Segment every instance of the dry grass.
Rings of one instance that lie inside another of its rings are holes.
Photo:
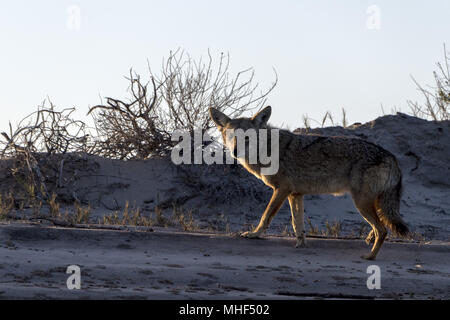
[[[423,234],[416,232],[410,232],[405,239],[408,240],[419,242],[425,242],[426,240]]]
[[[192,214],[192,210],[188,210],[188,211],[185,210],[181,207],[174,205],[173,208],[172,222],[181,226],[184,231],[194,231],[198,229],[198,227],[195,222]]]
[[[342,108],[342,125],[345,129],[348,125],[347,114],[344,108]]]
[[[174,203],[171,216],[165,217],[163,210],[156,207],[153,213],[147,215],[143,215],[140,208],[135,206],[131,207],[127,201],[121,215],[118,211],[102,216],[102,219],[98,220],[98,224],[108,226],[130,226],[151,227],[155,226],[164,227],[179,227],[184,231],[191,232],[205,229],[199,227],[194,218],[192,210],[187,210],[179,206]],[[65,226],[86,225],[91,222],[91,213],[92,209],[90,205],[82,206],[79,202],[75,202],[72,213],[66,207],[64,215],[61,212],[61,207],[57,200],[56,194],[53,194],[46,206],[48,206],[48,215],[41,215],[43,205],[42,201],[37,201],[33,203],[32,210],[32,219],[43,220],[48,220],[56,225]],[[325,228],[321,229],[316,225],[314,225],[309,217],[305,217],[307,228],[308,226],[307,236],[314,236],[338,238],[342,238],[342,225],[340,221],[329,222],[325,220]],[[16,211],[16,201],[12,193],[0,194],[0,219],[19,219],[11,214]],[[227,218],[222,215],[222,220],[220,225],[225,225],[224,227],[217,224],[211,224],[205,230],[213,232],[223,232],[228,235],[237,235],[243,232],[232,232]],[[343,236],[349,238],[353,238],[366,239],[370,227],[362,221],[356,235],[353,231],[350,236]],[[425,242],[424,236],[417,232],[412,232],[404,239],[417,242]],[[290,225],[286,225],[280,228],[280,235],[291,237],[294,235]],[[248,226],[248,230],[254,231],[255,227],[253,224]],[[18,208],[23,210],[23,202]]]
[[[320,236],[337,238],[341,236],[342,229],[342,225],[341,222],[337,221],[331,223],[327,220],[326,222],[325,220],[325,228],[324,230],[320,230],[318,226],[314,225],[309,217],[306,217],[305,219],[309,229],[307,232],[307,235],[312,236]]]
[[[2,219],[6,218],[9,213],[13,210],[15,205],[15,201],[13,196],[12,193],[11,193],[3,195],[1,193],[0,196],[0,219]]]
[[[318,235],[320,234],[318,226],[313,225],[311,219],[308,217],[305,218],[307,225],[308,223],[309,229],[306,235]]]
[[[163,214],[163,210],[159,207],[156,207],[154,211],[154,212],[156,216],[156,224],[160,226],[165,226],[167,223],[167,219],[165,218]]]
[[[91,206],[89,205],[85,207],[81,206],[81,205],[77,200],[74,204],[74,212],[75,214],[73,220],[74,218],[74,223],[78,224],[85,223],[85,224],[89,223],[89,220],[91,212]]]
[[[60,217],[60,204],[56,201],[57,195],[54,193],[53,193],[50,200],[49,199],[50,215],[53,217]]]
[[[325,223],[326,230],[322,231],[322,235],[329,237],[333,237],[337,238],[340,236],[341,230],[341,223],[338,221],[336,221],[330,224],[327,219],[327,221]]]
[[[336,126],[337,124],[334,120],[334,118],[331,112],[332,111],[326,111],[326,112],[322,118],[322,121],[320,122],[310,117],[306,114],[305,113],[302,117],[302,124],[306,131],[307,133],[311,128],[311,123],[313,122],[317,124],[319,126],[323,128],[328,123],[332,126]],[[342,108],[342,120],[341,124],[345,129],[348,125],[348,121],[346,109]]]
[[[327,111],[324,116],[322,120],[321,126],[324,127],[325,123],[326,123],[327,119],[331,122],[332,126],[334,126],[334,121],[330,111]]]
[[[420,85],[413,76],[412,79],[418,90],[422,95],[424,100],[422,104],[415,101],[408,100],[411,112],[414,116],[426,119],[437,121],[450,120],[450,114],[450,55],[446,48],[444,43],[444,63],[437,62],[437,71],[433,71],[434,81],[434,85],[424,86]]]
[[[290,226],[289,225],[285,225],[283,229],[282,227],[281,234],[282,236],[289,237],[295,236],[295,235],[292,231]]]
[[[139,207],[131,207],[127,201],[121,216],[117,210],[111,214],[103,216],[101,223],[105,225],[119,225],[142,226],[149,227],[153,226],[166,227],[180,227],[185,231],[194,231],[199,229],[195,221],[191,210],[186,210],[179,206],[173,205],[172,215],[168,217],[165,216],[162,209],[156,207],[153,212],[147,216],[143,215]]]
[[[150,227],[155,224],[154,220],[150,217],[143,216],[139,207],[134,206],[130,208],[129,202],[127,201],[124,208],[121,217],[118,211],[115,211],[111,214],[103,216],[101,223],[105,225],[126,226],[137,226]]]

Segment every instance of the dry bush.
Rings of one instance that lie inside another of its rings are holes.
[[[129,75],[126,79],[130,82],[129,90],[130,98],[126,101],[111,98],[107,98],[106,104],[94,106],[88,111],[94,118],[99,138],[96,153],[107,157],[121,159],[144,159],[154,156],[167,155],[175,143],[171,141],[171,134],[176,130],[188,131],[192,136],[195,129],[207,130],[213,127],[208,111],[211,106],[233,117],[238,116],[249,110],[262,107],[266,101],[267,96],[276,86],[277,80],[265,91],[259,91],[258,84],[254,84],[254,70],[248,69],[238,72],[234,77],[230,76],[229,67],[229,56],[222,53],[216,64],[209,52],[206,62],[201,59],[196,61],[183,51],[170,52],[168,59],[164,62],[159,76],[154,74],[149,67],[149,81],[143,81],[140,76],[131,70]]]
[[[85,123],[72,117],[75,108],[68,108],[58,111],[50,100],[45,100],[35,111],[21,120],[14,130],[10,122],[9,129],[9,133],[2,132],[3,140],[0,140],[0,145],[4,145],[1,153],[1,157],[14,157],[22,153],[44,153],[48,155],[53,154],[64,154],[72,152],[89,152],[90,148],[88,142],[89,134]],[[45,107],[48,101],[49,106]]]
[[[195,129],[209,130],[213,126],[208,110],[212,106],[234,117],[238,116],[249,110],[262,107],[268,95],[276,87],[277,80],[265,91],[259,91],[259,85],[254,83],[254,71],[250,69],[242,70],[232,77],[229,71],[229,56],[222,54],[216,64],[209,52],[205,63],[202,59],[195,61],[184,51],[170,52],[168,59],[164,61],[159,77],[150,71],[149,81],[145,81],[131,69],[128,77],[130,98],[126,101],[113,98],[106,98],[106,103],[92,107],[88,112],[93,118],[96,132],[95,136],[89,134],[90,130],[83,121],[73,119],[74,108],[57,111],[52,103],[47,108],[46,101],[34,112],[22,120],[14,130],[10,123],[9,133],[2,132],[0,147],[4,147],[0,155],[2,159],[8,158],[21,163],[17,171],[28,171],[24,176],[29,180],[22,182],[28,186],[28,192],[43,198],[49,198],[36,155],[62,155],[74,153],[90,153],[114,159],[144,159],[152,157],[168,155],[175,142],[171,141],[171,135],[176,130],[186,131],[192,134]]]
[[[171,141],[171,136],[174,130],[184,130],[193,134],[193,130],[200,128],[206,130],[212,128],[213,124],[209,116],[209,107],[214,107],[233,117],[238,116],[249,110],[263,106],[268,94],[276,87],[277,80],[265,91],[260,91],[258,85],[254,83],[254,73],[252,69],[243,70],[231,77],[229,70],[229,56],[221,54],[218,61],[214,61],[209,51],[207,60],[194,60],[182,51],[170,52],[169,58],[163,64],[159,77],[150,72],[149,81],[143,81],[140,76],[131,70],[128,78],[130,98],[126,101],[107,97],[106,104],[91,107],[89,112],[93,117],[95,128],[88,128],[84,122],[73,118],[74,108],[57,110],[50,100],[46,100],[34,112],[27,116],[15,126],[9,124],[9,132],[2,132],[0,136],[0,158],[6,168],[2,188],[10,188],[6,192],[13,191],[16,200],[22,207],[32,205],[38,212],[41,205],[50,205],[51,215],[57,215],[59,211],[58,202],[74,203],[83,201],[76,193],[75,183],[78,170],[96,170],[85,154],[92,154],[114,159],[144,159],[152,157],[168,155],[175,142]]]
[[[416,101],[408,101],[412,114],[417,117],[433,120],[435,121],[450,120],[450,113],[449,109],[450,103],[450,69],[449,65],[450,59],[449,54],[444,44],[444,63],[437,62],[437,66],[438,70],[433,72],[435,83],[433,86],[427,86],[428,88],[421,86],[412,76],[412,78],[418,89],[422,94],[424,98],[424,102],[422,105]]]
[[[10,163],[6,178],[11,177],[13,182],[12,190],[20,190],[25,193],[26,198],[41,200],[50,200],[50,194],[47,184],[49,166],[56,166],[53,170],[57,175],[62,173],[66,155],[74,153],[89,153],[92,149],[87,128],[84,122],[73,119],[72,114],[75,110],[74,108],[64,109],[58,112],[50,101],[47,108],[45,100],[38,109],[20,121],[14,129],[10,122],[9,133],[2,132],[0,138],[0,158]],[[61,175],[54,181],[56,186],[61,183]]]
[[[98,141],[94,153],[108,158],[119,159],[142,159],[166,154],[172,145],[170,134],[166,129],[158,114],[157,110],[161,102],[158,92],[160,85],[157,85],[153,77],[149,83],[144,84],[141,80],[140,76],[130,70],[130,75],[126,79],[130,81],[129,91],[132,98],[127,102],[111,98],[107,98],[107,104],[94,106],[89,110],[88,114],[92,114],[96,128]],[[152,87],[149,88],[150,83]]]
[[[189,55],[182,51],[170,52],[168,59],[163,64],[161,75],[157,80],[161,87],[159,91],[162,97],[163,107],[160,114],[170,131],[181,130],[191,132],[195,129],[209,129],[214,126],[208,111],[209,107],[213,107],[225,113],[231,117],[238,117],[247,111],[263,107],[267,97],[277,84],[277,77],[271,86],[266,91],[258,91],[259,84],[254,84],[254,70],[250,68],[240,71],[233,77],[229,70],[230,58],[228,54],[221,53],[216,66],[209,50],[206,62],[193,60]]]

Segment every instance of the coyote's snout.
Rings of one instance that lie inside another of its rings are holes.
[[[279,130],[277,136],[278,140],[278,171],[272,175],[264,174],[264,165],[260,161],[250,162],[248,154],[236,151],[236,139],[234,133],[238,128],[246,132],[254,130],[271,129],[267,123],[271,113],[271,107],[267,107],[251,118],[240,118],[232,119],[214,108],[210,108],[210,115],[222,135],[224,143],[232,155],[249,171],[274,190],[272,197],[255,230],[243,233],[242,236],[251,238],[258,237],[266,230],[272,219],[287,198],[291,208],[293,228],[297,238],[296,246],[306,245],[303,206],[303,194],[324,193],[338,194],[349,192],[358,210],[372,228],[366,240],[368,244],[375,241],[370,254],[362,257],[374,260],[387,234],[386,226],[398,235],[405,236],[408,232],[408,228],[399,214],[399,209],[401,190],[401,172],[395,156],[381,147],[361,139],[344,137],[331,137],[308,134],[294,134],[286,130]],[[267,144],[271,145],[273,135],[268,135]]]

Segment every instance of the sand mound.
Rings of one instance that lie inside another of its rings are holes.
[[[128,200],[130,204],[142,209],[144,214],[152,212],[157,206],[169,214],[174,205],[192,210],[194,216],[201,227],[212,227],[224,231],[228,226],[232,230],[240,230],[245,226],[256,225],[271,195],[270,189],[238,165],[175,165],[168,159],[153,159],[142,161],[122,161],[105,159],[93,156],[73,155],[65,164],[63,171],[63,187],[58,188],[58,197],[67,201],[77,199],[96,208],[93,212],[99,216],[115,210],[120,211]],[[337,127],[318,128],[308,131],[325,135],[342,135],[359,137],[378,144],[391,152],[398,158],[404,177],[404,191],[401,210],[403,216],[413,231],[420,232],[427,238],[448,240],[450,233],[450,134],[450,121],[434,122],[421,119],[402,114],[384,116],[364,124],[355,124],[347,128]],[[340,221],[343,234],[358,234],[365,223],[355,209],[349,195],[337,198],[330,195],[310,195],[305,197],[305,214],[313,224],[323,228],[327,221]],[[287,202],[272,223],[270,232],[282,232],[290,223],[290,214]],[[5,174],[9,165],[4,160],[0,165],[3,174],[0,187],[5,192],[12,184],[11,177]],[[306,129],[296,129],[295,133],[303,133]]]

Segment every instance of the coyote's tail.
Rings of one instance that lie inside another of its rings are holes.
[[[402,237],[408,236],[409,231],[408,227],[401,217],[399,212],[401,192],[402,192],[402,178],[400,169],[396,161],[392,161],[388,179],[385,188],[379,195],[375,203],[378,215],[382,223],[390,229],[396,234]]]

